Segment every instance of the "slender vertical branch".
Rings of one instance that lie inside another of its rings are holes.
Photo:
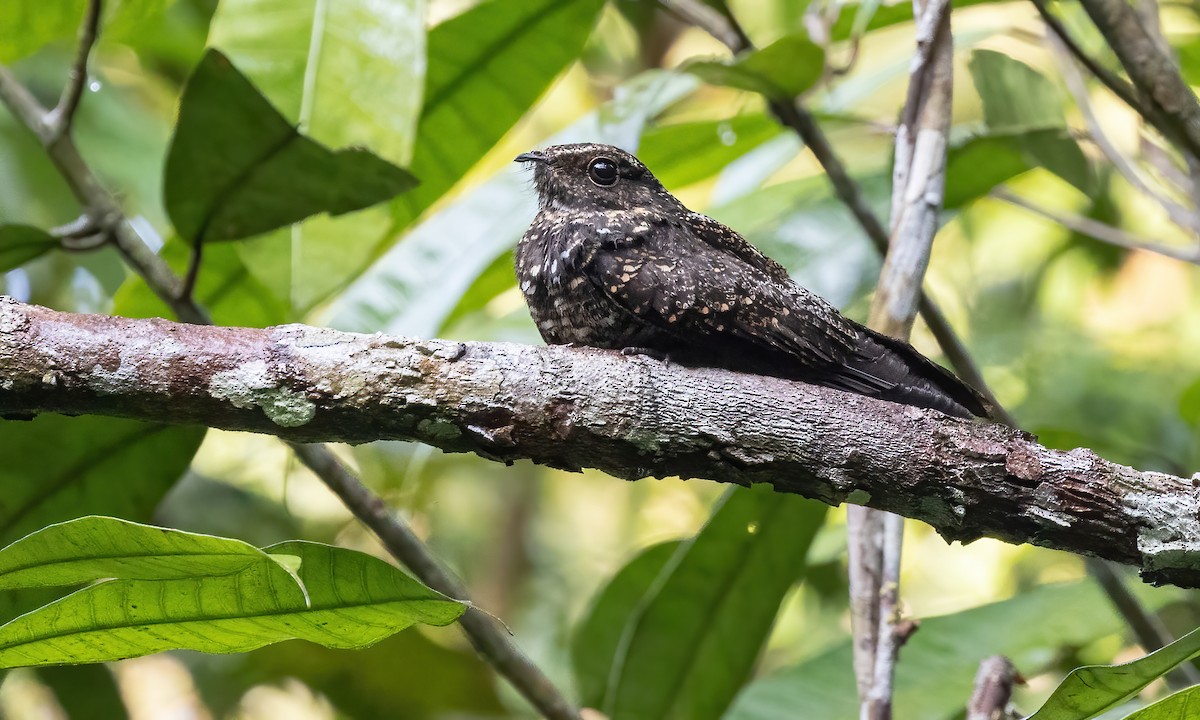
[[[0,99],[21,123],[35,135],[84,208],[86,221],[108,235],[133,269],[182,321],[194,324],[212,324],[208,312],[183,290],[184,283],[133,229],[113,195],[101,185],[68,134],[57,135],[48,121],[49,114],[5,66],[0,65]],[[435,590],[469,603],[467,590],[429,550],[402,519],[386,511],[383,501],[362,484],[352,471],[341,462],[327,445],[292,445],[302,460],[342,499],[359,520],[378,536],[394,557]],[[554,720],[581,720],[578,712],[541,671],[490,618],[471,607],[459,623],[480,655],[545,717]]]
[[[68,72],[67,81],[59,102],[47,115],[46,120],[52,140],[56,141],[69,132],[84,91],[88,83],[88,64],[92,50],[97,40],[102,12],[102,0],[88,0],[84,21],[81,27],[75,60]]]
[[[953,48],[948,0],[914,0],[914,14],[917,19],[917,45],[906,101],[896,137],[890,241],[868,321],[871,328],[905,341],[910,335],[942,207],[951,110]],[[855,637],[855,664],[863,720],[891,720],[894,671],[899,649],[915,626],[900,621],[899,592],[903,521],[899,516],[868,509],[858,509],[848,514],[849,543],[852,550],[850,579],[852,624]]]

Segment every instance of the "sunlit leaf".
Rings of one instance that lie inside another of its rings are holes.
[[[729,62],[711,61],[691,62],[684,68],[710,84],[730,87],[758,93],[773,99],[790,99],[802,94],[820,80],[824,67],[824,50],[801,33],[782,38],[763,48],[740,55]]]
[[[193,242],[240,239],[281,227],[320,212],[340,215],[386,200],[415,185],[414,176],[359,147],[332,151],[296,131],[219,51],[210,50],[190,77],[180,104],[179,120],[167,159],[164,186],[165,205],[178,234]]]
[[[110,661],[179,648],[210,652],[243,652],[286,639],[306,639],[330,647],[363,648],[415,623],[444,625],[454,621],[466,607],[423,586],[383,560],[358,552],[314,543],[292,541],[266,548],[267,553],[299,557],[300,564],[295,577],[275,563],[256,563],[238,572],[167,580],[109,580],[85,588],[51,604],[16,618],[0,628],[0,667]]]
[[[321,0],[225,0],[216,7],[208,42],[223,51],[289,121],[314,140],[331,147],[362,146],[390,162],[403,165],[411,160],[425,77],[425,41],[424,0],[342,0],[332,3]],[[378,239],[392,227],[391,215],[384,207],[346,217],[318,217],[237,245],[247,268],[262,283],[300,312],[335,288],[368,261]]]
[[[57,247],[59,243],[55,238],[39,228],[26,225],[0,225],[0,274],[19,266]]]
[[[1200,655],[1200,630],[1195,630],[1164,647],[1139,659],[1124,664],[1087,666],[1075,669],[1062,681],[1046,702],[1029,720],[1088,720],[1125,701],[1180,664]],[[1182,715],[1151,715],[1142,717],[1187,717]]]
[[[0,590],[82,584],[106,578],[157,580],[235,573],[257,563],[276,563],[275,559],[243,541],[156,527],[104,516],[87,516],[42,528],[0,549]]]
[[[1200,716],[1200,686],[1194,686],[1174,694],[1126,716],[1124,720],[1191,720]]]
[[[614,720],[649,718],[700,720],[720,717],[750,674],[772,625],[784,595],[803,573],[809,546],[828,509],[819,503],[794,496],[778,495],[765,485],[750,489],[736,488],[728,492],[702,531],[692,540],[681,545],[661,573],[647,585],[633,611],[622,619],[621,635],[610,667],[600,676],[607,678],[601,711]],[[596,688],[600,678],[591,677],[583,685]]]

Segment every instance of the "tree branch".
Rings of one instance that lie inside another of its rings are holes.
[[[1160,46],[1153,32],[1142,23],[1137,11],[1124,0],[1081,0],[1082,6],[1111,47],[1135,86],[1149,101],[1153,110],[1145,117],[1194,158],[1200,158],[1200,103],[1181,75],[1173,59]]]
[[[851,501],[925,521],[950,540],[971,541],[984,535],[1137,565],[1146,581],[1200,587],[1200,490],[1192,480],[1129,468],[1103,460],[1088,450],[1049,451],[1024,432],[800,383],[705,368],[690,369],[600,350],[392,338],[292,325],[263,329],[228,328],[59,312],[0,298],[0,414],[13,415],[49,412],[108,415],[273,434],[295,442],[405,439],[505,462],[525,458],[560,468],[594,467],[624,478],[674,475],[743,484],[759,482],[834,504]]]
[[[1193,264],[1200,264],[1200,248],[1192,249],[1175,247],[1145,240],[1133,234],[1121,229],[1084,216],[1052,210],[1001,188],[990,193],[990,197],[1000,200],[1038,215],[1064,227],[1104,243],[1130,250],[1140,250],[1154,253]]]
[[[102,11],[102,0],[88,0],[85,17],[80,30],[79,41],[75,59],[68,73],[67,81],[63,93],[57,106],[47,114],[46,122],[49,127],[51,141],[55,142],[69,132],[76,112],[87,84],[87,67],[91,52],[97,39]]]

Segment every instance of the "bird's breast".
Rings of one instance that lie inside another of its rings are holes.
[[[593,216],[549,211],[542,211],[518,244],[516,259],[519,286],[541,335],[546,342],[554,344],[573,344],[606,348],[626,347],[637,332],[637,324],[629,314],[610,300],[588,274],[591,254],[606,243],[619,242],[624,235],[611,219],[601,214]]]

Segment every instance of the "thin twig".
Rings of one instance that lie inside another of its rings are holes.
[[[302,462],[321,478],[359,520],[371,528],[394,557],[403,558],[406,565],[425,584],[453,598],[469,602],[467,588],[453,573],[429,553],[425,546],[408,525],[391,512],[381,498],[370,490],[323,445],[288,443]],[[578,720],[579,714],[561,695],[545,675],[505,636],[497,632],[493,619],[472,605],[459,620],[476,650],[484,657],[548,718]]]
[[[1142,115],[1170,140],[1174,142],[1187,154],[1200,158],[1200,102],[1182,77],[1178,67],[1169,53],[1164,52],[1152,31],[1141,22],[1137,11],[1125,0],[1081,0],[1081,4],[1112,49],[1135,87],[1146,100],[1151,110]]]
[[[1065,44],[1059,36],[1050,33],[1047,37],[1050,48],[1056,56],[1063,79],[1076,104],[1088,129],[1090,139],[1130,185],[1160,205],[1175,224],[1193,231],[1200,229],[1200,219],[1195,211],[1189,209],[1155,191],[1146,181],[1130,159],[1109,140],[1092,107],[1086,84]]]
[[[79,153],[69,135],[55,139],[45,121],[46,112],[5,66],[0,65],[0,98],[20,121],[36,135],[88,214],[112,231],[114,243],[132,267],[161,299],[185,322],[204,325],[212,324],[208,312],[189,295],[182,295],[183,282],[132,228],[116,200],[99,182]],[[474,645],[488,662],[546,717],[555,720],[579,720],[579,714],[546,677],[495,624],[474,613],[467,613],[460,624]],[[395,516],[374,512],[358,518],[384,541],[398,561],[424,577],[438,578],[438,568],[447,577],[452,577],[402,520]],[[306,462],[322,470],[317,475],[338,494],[354,497],[360,510],[372,503],[384,503],[359,483],[362,492],[354,493],[347,482],[355,477],[326,445],[306,445]],[[438,584],[427,582],[433,589],[461,600],[466,600],[466,594],[460,583]],[[396,540],[408,537],[409,543]]]
[[[67,81],[58,105],[48,113],[46,121],[49,126],[52,139],[56,141],[69,132],[84,91],[88,82],[88,64],[91,52],[97,39],[102,11],[102,0],[89,0],[84,20],[79,33],[79,41],[75,59],[68,72]]]
[[[1041,216],[1071,230],[1105,243],[1131,250],[1140,250],[1154,253],[1193,264],[1200,264],[1200,249],[1177,248],[1145,240],[1124,230],[1084,216],[1052,210],[1002,188],[997,188],[990,193],[990,197],[1003,201]]]
[[[995,655],[981,661],[976,677],[973,693],[968,705],[966,720],[1004,720],[1011,716],[1008,710],[1014,684],[1023,681],[1013,664],[1005,656]]]

